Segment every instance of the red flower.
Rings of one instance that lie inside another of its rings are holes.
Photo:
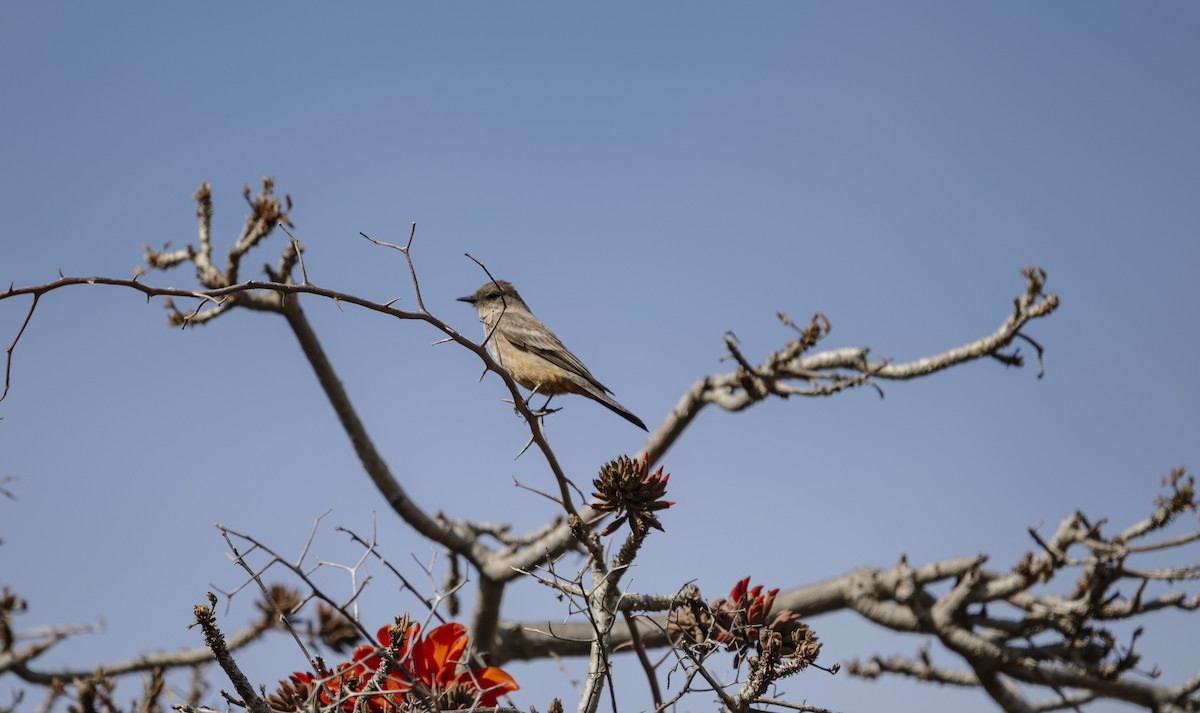
[[[711,607],[718,616],[729,619],[730,628],[740,627],[748,627],[752,633],[757,633],[758,627],[767,624],[766,618],[772,608],[776,595],[780,592],[778,588],[770,590],[764,595],[762,584],[749,588],[750,577],[746,577],[735,584],[731,591],[728,599],[719,599],[713,602]],[[792,613],[785,610],[778,616],[786,616]],[[718,637],[719,641],[724,637]]]
[[[315,681],[310,673],[292,674],[293,688],[320,686],[320,701],[327,706],[335,699],[342,710],[353,713],[359,696],[383,666],[388,667],[386,675],[379,683],[378,689],[368,690],[367,709],[372,713],[400,713],[408,696],[433,697],[441,709],[497,706],[501,695],[519,688],[511,676],[498,667],[482,667],[469,670],[459,670],[469,641],[465,627],[457,623],[447,623],[430,630],[424,638],[419,637],[419,624],[409,625],[402,641],[393,645],[392,634],[398,627],[384,626],[376,633],[381,646],[362,645],[356,648],[351,661],[340,664],[334,674],[320,682]],[[391,652],[393,660],[401,666],[398,670],[380,654],[384,650]],[[419,684],[420,693],[409,693],[415,684]]]
[[[412,644],[411,669],[415,677],[428,685],[440,697],[454,687],[469,693],[478,692],[478,702],[474,705],[487,706],[496,706],[501,695],[519,688],[512,677],[500,668],[491,666],[459,671],[459,665],[463,660],[468,641],[466,629],[462,624],[450,622],[430,630],[426,636]],[[410,641],[415,637],[419,627],[414,624]],[[380,629],[381,637],[386,629]]]

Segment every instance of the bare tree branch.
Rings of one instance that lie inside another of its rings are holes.
[[[55,629],[37,645],[34,655],[27,655],[29,651],[7,652],[0,654],[0,672],[11,671],[21,679],[30,683],[46,686],[52,685],[56,680],[69,680],[91,676],[95,670],[95,666],[84,669],[39,670],[30,667],[28,663],[51,645],[55,644],[81,629],[64,627]],[[147,672],[157,668],[168,669],[186,668],[213,661],[212,651],[207,646],[173,651],[151,653],[129,659],[104,663],[103,668],[106,675],[111,677]],[[236,651],[259,639],[275,625],[269,619],[260,618],[230,637],[225,644],[229,651]]]
[[[1041,360],[1041,347],[1020,332],[1028,322],[1050,315],[1059,305],[1058,295],[1044,293],[1046,275],[1042,269],[1031,267],[1021,271],[1026,280],[1025,290],[1013,300],[1013,309],[998,328],[989,334],[944,352],[897,364],[869,360],[867,348],[844,348],[807,355],[808,351],[830,330],[829,320],[821,314],[815,314],[808,328],[799,329],[784,312],[779,315],[781,322],[799,332],[799,337],[790,341],[780,350],[768,354],[760,366],[752,366],[727,333],[725,340],[727,350],[740,367],[732,372],[704,377],[691,385],[661,425],[652,432],[642,449],[653,463],[658,463],[690,423],[706,406],[712,404],[729,411],[743,410],[772,395],[784,398],[794,395],[825,396],[853,387],[871,385],[880,380],[905,380],[921,377],[970,361],[1001,356],[1009,365],[1020,366],[1024,363],[1017,352],[1006,355],[1002,353],[1018,336],[1034,344]],[[806,382],[807,388],[792,387],[791,381]]]
[[[971,671],[958,671],[932,664],[925,650],[913,658],[894,656],[847,664],[850,673],[870,678],[890,674],[984,690],[1006,711],[1035,711],[1065,708],[1101,698],[1120,700],[1151,710],[1200,710],[1200,673],[1175,686],[1157,684],[1137,668],[1136,638],[1122,646],[1116,634],[1104,628],[1106,621],[1126,619],[1165,609],[1191,611],[1200,608],[1200,595],[1176,590],[1153,597],[1144,596],[1145,574],[1129,560],[1149,552],[1176,551],[1196,540],[1195,531],[1157,541],[1152,548],[1141,543],[1185,512],[1197,512],[1194,479],[1178,468],[1163,479],[1168,489],[1149,518],[1109,537],[1080,512],[1065,517],[1048,538],[1034,537],[1039,550],[1027,553],[1007,572],[985,569],[986,556],[954,558],[912,567],[904,559],[889,569],[862,568],[825,581],[780,593],[774,603],[805,618],[847,609],[892,630],[932,637],[966,662]],[[588,623],[556,624],[550,637],[536,623],[505,622],[501,627],[500,643],[493,653],[495,661],[541,657],[551,651],[560,656],[583,655],[587,648]],[[648,649],[673,645],[668,618],[637,617],[638,637]],[[661,611],[662,598],[625,594],[622,603],[645,607],[640,611]],[[629,622],[612,628],[609,642],[614,651],[630,645]],[[1176,586],[1196,581],[1197,564],[1168,568],[1181,576],[1164,583]],[[1049,690],[1054,696],[1036,703],[1028,701],[1019,684]],[[1063,576],[1067,591],[1055,593],[1040,585]],[[934,596],[930,588],[941,583],[953,583],[946,593]]]

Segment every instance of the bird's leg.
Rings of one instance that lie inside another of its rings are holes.
[[[541,408],[535,411],[530,411],[536,416],[541,417],[561,410],[560,408],[552,409],[548,408],[553,395],[549,395]],[[537,388],[536,387],[529,397],[530,401],[537,392]]]
[[[538,384],[532,390],[529,396],[524,399],[524,404],[533,416],[539,418],[560,411],[562,408],[549,409],[548,406],[554,395],[549,396],[546,401],[540,409],[533,409],[529,404],[537,394],[542,385]],[[516,407],[514,402],[514,413],[520,414],[520,410]],[[505,402],[513,403],[510,399],[504,399]]]
[[[546,401],[540,409],[535,410],[530,407],[530,402],[537,394],[542,385],[538,383],[532,390],[530,395],[525,401],[526,408],[529,409],[532,415],[539,418],[558,411],[561,409],[549,409],[548,407],[553,395],[549,396]]]

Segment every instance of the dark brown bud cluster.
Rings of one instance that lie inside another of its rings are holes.
[[[633,528],[644,531],[651,527],[662,531],[663,527],[654,512],[672,506],[673,502],[664,500],[669,474],[664,475],[662,466],[651,475],[649,471],[648,457],[630,459],[627,455],[603,465],[593,484],[596,490],[593,494],[595,501],[591,505],[598,511],[615,513],[619,517],[600,534],[605,535],[612,533],[628,520]]]
[[[315,621],[310,621],[308,631],[310,638],[318,639],[333,650],[340,653],[353,648],[360,640],[360,634],[355,624],[338,610],[322,603],[317,606]]]
[[[298,590],[279,584],[271,584],[267,590],[267,596],[256,602],[255,606],[261,614],[269,620],[275,621],[281,612],[290,619],[299,611],[303,603]]]

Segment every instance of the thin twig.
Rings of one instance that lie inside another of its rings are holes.
[[[11,371],[14,349],[24,333],[25,330],[30,322],[41,296],[42,292],[34,292],[32,301],[28,312],[16,336],[6,351],[6,362],[5,377],[3,391],[0,395],[0,401],[3,401],[9,391]],[[11,284],[7,294],[13,293],[14,291]]]
[[[297,239],[287,227],[282,220],[278,225],[289,237],[301,269],[303,284],[309,284],[309,282],[302,254],[302,249]]]

